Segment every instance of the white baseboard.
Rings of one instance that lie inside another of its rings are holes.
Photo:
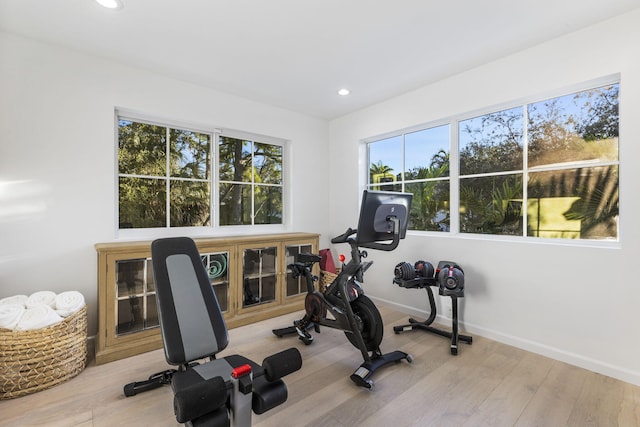
[[[476,335],[547,357],[620,380],[640,387],[640,372],[633,371],[609,364],[605,362],[569,352],[537,342],[524,339],[516,336],[505,334],[495,330],[489,329],[467,322],[459,322],[460,329],[466,334]],[[429,317],[429,312],[425,310],[420,310],[390,301],[370,296],[369,297],[376,302],[390,306],[409,315],[419,316],[425,318]],[[435,321],[441,324],[450,324],[451,319],[442,315],[438,314]]]

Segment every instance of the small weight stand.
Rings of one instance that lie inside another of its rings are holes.
[[[423,288],[427,290],[430,307],[430,315],[423,323],[413,318],[408,319],[409,323],[405,325],[394,326],[393,329],[396,334],[405,331],[419,329],[427,331],[444,337],[451,338],[450,350],[452,355],[457,355],[458,349],[458,340],[472,344],[472,337],[467,335],[458,334],[458,303],[456,295],[449,295],[452,299],[452,332],[443,330],[430,326],[434,321],[436,317],[436,305],[431,286],[438,286],[436,277],[419,277],[409,280],[405,280],[398,278],[394,278],[393,282],[401,287],[409,289],[414,289]]]

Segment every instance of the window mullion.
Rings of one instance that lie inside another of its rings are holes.
[[[523,147],[523,151],[522,155],[523,159],[522,192],[523,197],[521,210],[522,208],[523,226],[522,235],[526,237],[527,236],[528,222],[528,145],[529,141],[528,136],[528,109],[526,103],[523,107],[523,131],[522,135]]]
[[[255,142],[251,140],[251,161],[250,165],[251,175],[250,173],[251,179],[250,185],[251,191],[251,225],[255,225],[255,180],[256,182],[255,175]]]
[[[218,227],[220,222],[219,218],[220,210],[217,204],[219,200],[219,188],[220,182],[218,174],[217,167],[219,164],[219,149],[220,130],[216,129],[211,135],[211,144],[210,148],[211,154],[211,163],[210,167],[211,175],[209,178],[209,182],[211,186],[210,197],[210,209],[211,227]]]
[[[171,161],[170,156],[171,158],[170,143],[171,145],[170,136],[170,128],[166,126],[166,140],[165,144],[166,154],[166,181],[165,186],[166,195],[165,199],[166,211],[166,216],[165,227],[170,228],[170,206],[171,208],[170,199],[170,188],[171,190],[170,182],[170,178],[171,174],[170,169]]]
[[[402,166],[400,178],[401,184],[401,191],[405,192],[405,188],[406,166],[406,133],[403,133],[402,138],[402,148],[401,146],[402,154]]]
[[[459,164],[459,143],[458,130],[459,122],[456,120],[452,120],[450,124],[450,154],[449,158],[450,196],[450,232],[457,235],[460,231],[460,210],[459,191],[460,187]]]

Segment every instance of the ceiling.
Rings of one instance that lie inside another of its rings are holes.
[[[638,0],[538,0],[534,2],[511,0],[221,0],[122,0],[125,6],[120,10],[103,9],[92,0],[0,0],[0,30],[57,45],[271,105],[324,119],[333,119],[509,54],[640,7]],[[342,86],[351,89],[351,95],[342,98],[336,93]]]

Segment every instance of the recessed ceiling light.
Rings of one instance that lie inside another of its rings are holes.
[[[123,4],[121,0],[96,0],[97,3],[106,8],[113,9],[121,9],[123,8]]]
[[[337,93],[342,96],[345,96],[349,94],[351,92],[348,89],[344,88],[343,88],[339,90],[338,91]]]

